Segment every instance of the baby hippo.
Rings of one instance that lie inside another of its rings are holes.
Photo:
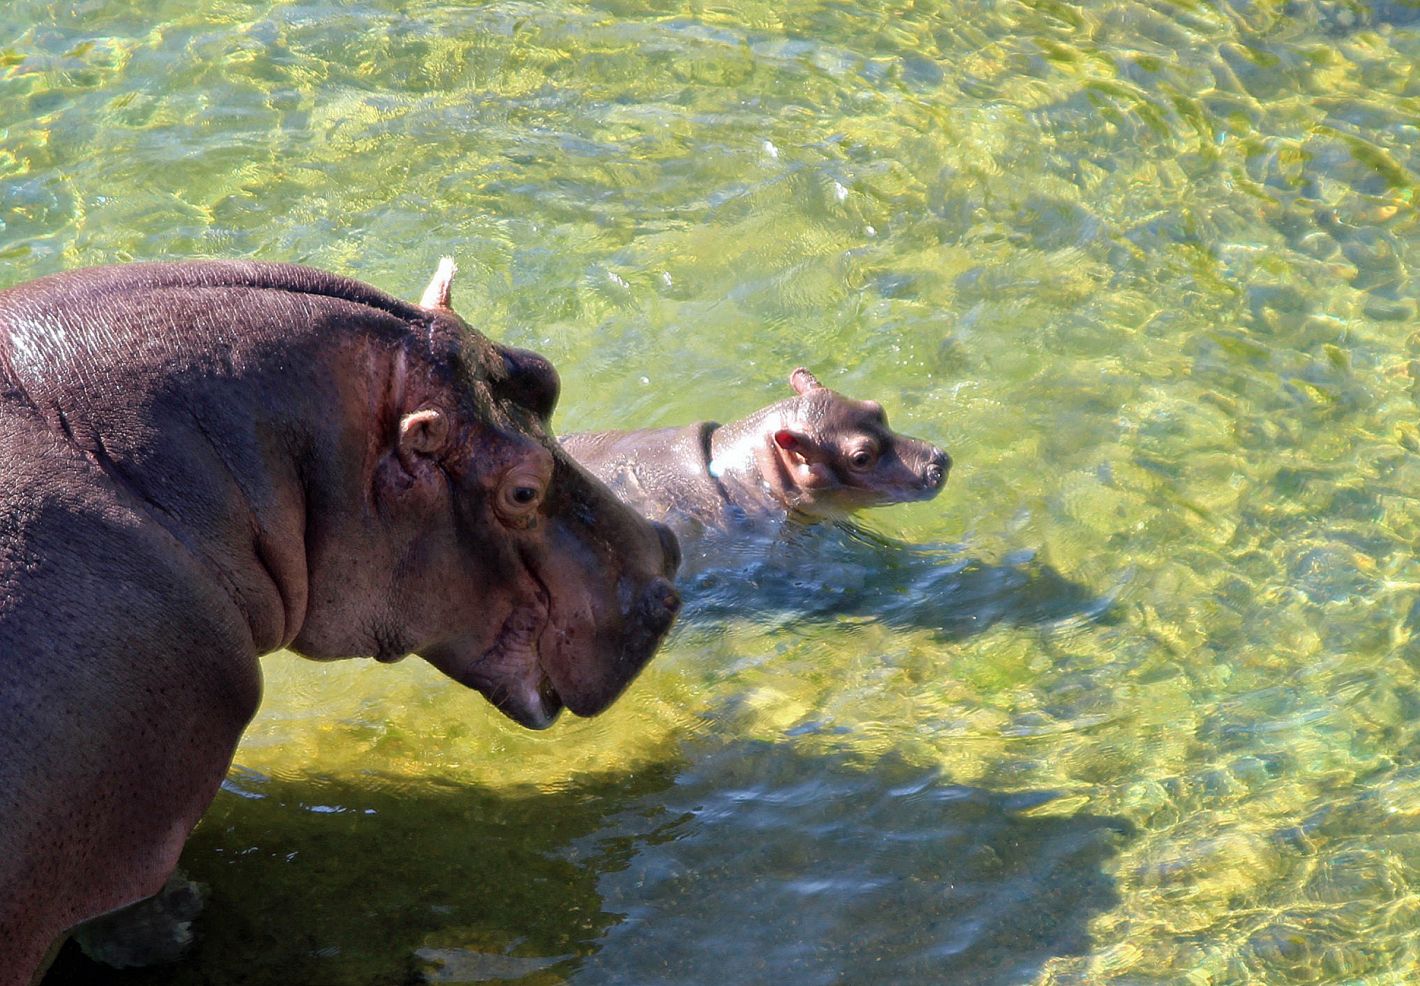
[[[942,488],[952,463],[947,454],[929,443],[892,432],[880,403],[853,400],[821,385],[811,372],[801,367],[793,370],[789,381],[796,394],[730,424],[703,422],[682,427],[572,434],[560,439],[565,450],[644,516],[668,524],[677,534],[690,560],[706,538],[717,534],[770,533],[786,521],[804,523],[841,519],[862,508],[934,498]]]

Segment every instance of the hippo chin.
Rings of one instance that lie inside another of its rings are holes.
[[[670,584],[679,558],[674,537],[626,508],[559,449],[546,427],[558,396],[557,375],[541,356],[491,343],[448,306],[452,264],[445,262],[418,306],[402,302],[365,285],[308,268],[260,263],[195,262],[98,268],[51,276],[0,293],[0,677],[0,984],[29,983],[55,939],[77,923],[161,889],[191,828],[213,798],[261,694],[258,655],[285,646],[319,660],[367,654],[389,662],[417,652],[525,726],[546,727],[564,706],[586,716],[604,709],[646,663],[670,626],[680,601]]]
[[[800,366],[789,376],[794,395],[729,424],[706,422],[672,428],[571,434],[561,438],[564,449],[643,515],[671,526],[694,562],[705,563],[718,553],[714,543],[740,539],[747,534],[776,533],[781,526],[840,519],[864,508],[934,498],[944,486],[952,462],[947,454],[929,443],[893,432],[879,403],[853,400],[822,386],[812,373]]]

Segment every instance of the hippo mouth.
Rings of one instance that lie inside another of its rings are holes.
[[[542,665],[540,654],[542,639],[550,623],[551,607],[548,591],[537,579],[537,602],[519,606],[505,620],[494,643],[475,664],[474,676],[485,680],[475,685],[497,709],[524,727],[539,730],[548,728],[554,723],[565,704]]]
[[[935,482],[923,481],[904,486],[899,490],[886,493],[881,496],[877,505],[890,505],[898,503],[905,503],[927,501],[935,498],[942,492],[946,481],[942,479]]]
[[[554,685],[543,664],[542,651],[551,619],[551,597],[546,587],[534,577],[531,592],[517,601],[502,623],[492,643],[480,652],[472,650],[467,643],[452,642],[421,652],[429,662],[459,683],[480,693],[503,714],[524,727],[541,730],[551,726],[566,704]]]
[[[454,643],[430,649],[422,655],[452,679],[481,693],[497,710],[524,727],[539,730],[551,727],[564,708],[579,716],[593,716],[604,710],[619,695],[654,654],[681,604],[669,578],[658,577],[639,587],[625,582],[616,587],[620,605],[617,619],[601,621],[589,634],[585,628],[601,608],[595,596],[566,585],[553,593],[542,576],[529,566],[523,591],[508,612],[491,644],[481,651]]]
[[[872,507],[932,500],[940,494],[947,484],[948,468],[932,463],[919,475],[913,475],[893,483],[874,487],[856,485],[846,481],[842,493],[845,500],[856,498],[860,501],[860,506]]]

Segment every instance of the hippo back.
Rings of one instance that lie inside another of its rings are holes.
[[[728,523],[726,494],[709,470],[709,439],[718,425],[712,422],[702,422],[686,426],[655,429],[576,433],[560,437],[560,443],[571,456],[645,517],[669,524],[682,537],[690,526],[723,527]]]

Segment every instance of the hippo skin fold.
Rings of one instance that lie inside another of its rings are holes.
[[[672,584],[679,552],[670,532],[639,517],[571,461],[548,434],[559,380],[541,356],[490,342],[450,310],[451,261],[442,266],[417,306],[358,282],[296,265],[210,261],[112,266],[60,274],[0,291],[0,867],[0,985],[31,983],[56,942],[74,925],[157,892],[172,871],[186,837],[214,796],[262,693],[258,655],[284,647],[318,660],[367,655],[389,662],[415,652],[525,726],[548,727],[563,707],[583,716],[604,710],[652,656],[680,605]]]

